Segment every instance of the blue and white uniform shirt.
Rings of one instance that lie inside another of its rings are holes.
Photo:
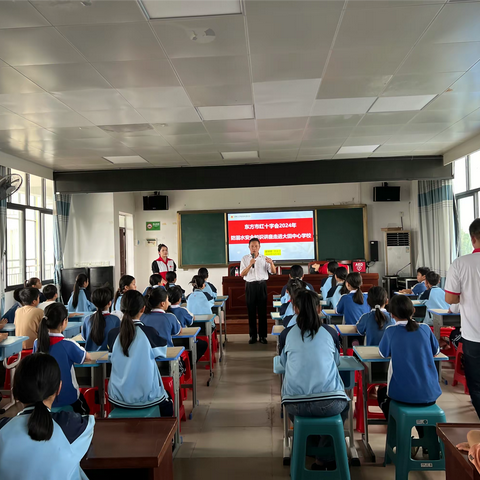
[[[385,315],[386,319],[382,329],[380,329],[377,323],[375,315],[376,310],[372,309],[369,313],[366,313],[361,316],[356,326],[359,334],[366,335],[366,346],[378,346],[384,334],[387,327],[395,324],[395,320],[393,320],[391,316],[385,309],[381,309],[382,313]]]
[[[87,312],[93,312],[97,310],[97,309],[88,299],[85,292],[85,289],[81,288],[79,291],[77,307],[73,307],[73,292],[68,302],[67,308],[69,313],[74,313],[78,312],[82,313]]]
[[[370,308],[367,302],[367,294],[363,294],[364,300],[364,304],[357,304],[354,300],[354,295],[357,291],[355,290],[349,293],[342,296],[339,301],[336,308],[336,312],[344,315],[344,324],[351,325],[356,325],[358,321],[362,315],[369,312]]]
[[[193,315],[210,314],[212,313],[212,307],[214,304],[213,298],[209,301],[203,291],[198,289],[193,292],[187,297],[187,308]]]
[[[169,309],[176,317],[182,326],[183,327],[191,327],[193,323],[194,317],[191,312],[189,312],[187,308],[182,307],[179,305],[170,305]]]
[[[85,347],[86,351],[106,351],[107,347],[108,333],[114,328],[120,328],[120,320],[117,315],[111,314],[107,311],[103,311],[102,313],[105,319],[106,324],[104,332],[104,339],[101,345],[97,345],[90,336],[91,332],[91,323],[94,315],[92,315],[86,318],[84,323],[82,327],[82,335],[86,342]]]
[[[172,313],[168,313],[161,309],[152,309],[151,313],[142,315],[141,322],[146,326],[154,328],[156,330],[160,337],[166,339],[168,348],[174,346],[172,339],[172,336],[177,336],[181,331],[182,327],[176,316]]]

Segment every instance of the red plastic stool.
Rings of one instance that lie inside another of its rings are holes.
[[[162,381],[165,389],[169,394],[172,400],[172,402],[175,402],[175,398],[173,382],[173,378],[171,377],[162,377]],[[182,399],[180,394],[179,401],[179,416],[181,421],[186,421],[185,407],[184,407]]]
[[[355,404],[356,431],[361,433],[365,433],[365,429],[363,411],[363,392],[362,373],[358,372],[359,376],[358,387],[358,393]],[[383,412],[374,412],[369,410],[368,407],[378,406],[377,400],[370,398],[370,393],[376,389],[376,388],[386,386],[386,384],[368,384],[367,387],[367,419],[384,419],[384,415]]]
[[[98,387],[92,387],[88,388],[80,388],[79,390],[83,395],[89,407],[91,416],[92,415],[100,416],[100,404],[96,402],[99,401],[98,392]],[[107,418],[111,411],[111,406],[108,400],[108,395],[107,391],[108,387],[108,380],[106,380],[105,391],[105,414]]]
[[[184,374],[180,378],[180,387],[184,384],[192,384],[193,381],[192,376],[192,371],[189,356],[187,351],[184,351],[181,355],[185,365],[186,370]],[[187,388],[180,388],[180,392],[183,401],[187,400]]]
[[[458,345],[456,354],[455,363],[454,377],[452,382],[452,386],[456,386],[459,383],[463,385],[465,394],[469,395],[469,390],[467,384],[464,370],[462,366],[463,349],[463,345],[461,341]]]
[[[209,362],[210,360],[210,351],[208,347],[204,354],[198,361],[205,362]],[[213,357],[212,366],[213,368],[216,362],[215,349],[214,350],[215,345],[214,341],[214,337],[212,334],[212,349]],[[197,336],[197,338],[203,340],[208,343],[208,337],[206,336]],[[209,365],[205,365],[205,369],[209,369]]]
[[[10,375],[6,375],[5,378],[4,385],[3,389],[6,390],[10,391],[11,389],[11,373],[10,371]],[[21,357],[22,359],[32,354],[33,353],[33,349],[23,349],[22,352]],[[13,355],[7,359],[7,365],[10,365],[17,361],[18,357],[17,353],[16,355]]]

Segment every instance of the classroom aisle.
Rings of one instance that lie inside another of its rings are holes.
[[[200,371],[199,393],[200,405],[196,410],[193,419],[182,424],[183,444],[174,462],[175,480],[208,480],[215,478],[232,480],[259,479],[290,479],[289,468],[282,465],[282,421],[280,417],[280,386],[278,377],[272,373],[272,362],[276,346],[271,336],[268,345],[248,345],[248,335],[229,335],[224,364],[216,368],[215,378],[210,387],[206,387],[206,372]],[[444,409],[449,422],[478,422],[469,397],[463,394],[462,386],[450,387],[451,371],[447,371],[448,386],[442,385],[443,394],[439,401],[440,406]],[[377,464],[364,464],[362,458],[362,467],[351,467],[352,479],[386,480],[394,478],[394,467],[382,467],[385,437],[385,426],[371,427],[371,443],[377,455]],[[445,472],[432,472],[428,474],[413,471],[408,479],[445,479]],[[360,447],[359,455],[364,455]]]

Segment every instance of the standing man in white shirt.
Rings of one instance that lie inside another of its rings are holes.
[[[246,283],[246,299],[249,322],[249,329],[250,339],[249,344],[253,344],[257,342],[257,322],[256,318],[258,310],[258,331],[260,343],[267,344],[267,286],[266,282],[270,274],[276,274],[276,268],[272,259],[259,254],[260,248],[260,240],[257,238],[251,238],[249,244],[250,254],[244,256],[241,261],[240,274],[244,279]]]
[[[473,405],[480,419],[480,218],[476,218],[469,227],[469,232],[474,250],[472,254],[459,257],[454,261],[449,269],[445,286],[445,301],[451,305],[459,304],[461,317],[461,327],[465,365],[465,375]]]

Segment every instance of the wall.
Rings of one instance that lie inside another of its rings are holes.
[[[416,201],[417,182],[397,182],[390,185],[401,186],[401,201],[394,203],[373,203],[373,186],[379,186],[379,183],[368,183],[257,188],[175,191],[162,191],[169,199],[169,210],[162,212],[143,212],[143,195],[148,193],[135,193],[135,277],[140,288],[145,288],[151,273],[151,262],[158,257],[156,247],[147,245],[146,238],[155,238],[157,243],[168,244],[170,257],[177,261],[178,254],[177,211],[188,210],[202,210],[266,208],[289,208],[303,206],[318,206],[345,203],[367,203],[369,240],[379,240],[380,260],[369,270],[384,275],[384,267],[383,235],[381,228],[401,226],[400,212],[404,212],[404,229],[413,229],[414,237],[418,225]],[[226,275],[226,268],[211,268],[210,273],[210,280],[221,292],[221,278]],[[177,272],[179,284],[185,288],[196,270],[181,270]],[[161,221],[161,228],[160,232],[147,232],[145,225],[147,221]]]

